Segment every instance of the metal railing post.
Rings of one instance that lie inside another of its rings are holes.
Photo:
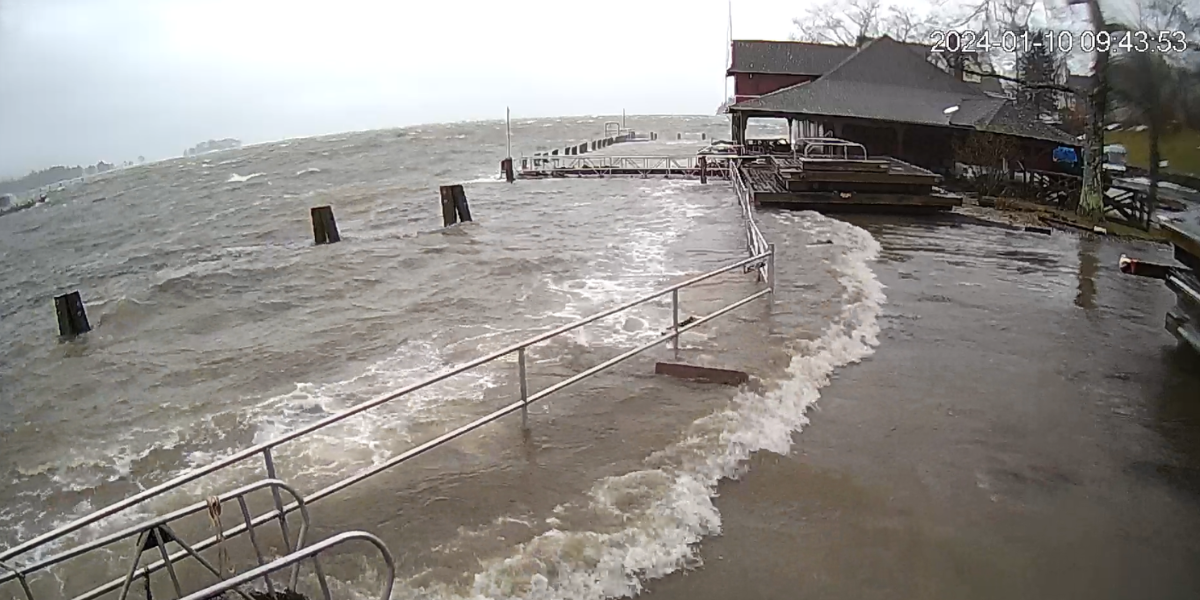
[[[14,567],[0,561],[0,568],[9,571],[15,575],[26,596],[27,600],[35,600],[32,591],[29,586],[26,578],[23,572]]]
[[[529,430],[528,421],[528,392],[527,381],[526,358],[526,348],[522,347],[518,349],[518,362],[519,378],[520,396],[522,404],[522,430]]]
[[[766,274],[768,286],[770,291],[770,299],[773,303],[776,282],[775,263],[775,243],[768,243],[767,272]]]
[[[279,512],[279,521],[285,549],[290,554],[293,550],[291,545],[286,516],[280,493],[277,487],[272,487],[272,494],[276,510]],[[278,479],[270,447],[262,449],[265,462],[267,474],[269,479]]]
[[[0,584],[24,579],[51,566],[144,531],[137,527],[90,542],[15,570],[10,560],[136,505],[224,469],[238,467],[246,460],[261,455],[272,486],[274,510],[253,518],[251,524],[231,528],[196,545],[196,551],[204,550],[256,526],[278,521],[288,553],[307,548],[308,515],[306,505],[336,493],[356,483],[444,444],[497,419],[522,410],[524,426],[528,427],[527,406],[554,392],[660,344],[672,342],[677,358],[681,351],[680,337],[682,333],[771,292],[765,289],[705,317],[688,319],[687,325],[681,326],[679,290],[727,273],[772,262],[772,253],[760,252],[749,257],[679,282],[671,286],[542,333],[462,364],[426,379],[386,393],[273,439],[242,450],[206,466],[185,472],[169,480],[7,549],[0,547]],[[370,467],[313,492],[304,498],[280,480],[273,457],[274,448],[402,397],[479,366],[503,359],[514,351],[518,352],[521,399],[491,414],[413,447],[381,464]],[[658,301],[669,292],[672,297],[672,331],[650,343],[533,394],[528,389],[527,356],[528,347],[644,304]],[[121,589],[124,580],[115,579],[79,596],[78,600],[94,600],[109,592]],[[290,540],[288,513],[300,510],[302,519],[296,541]],[[149,570],[159,570],[192,551],[184,550],[168,556],[168,560],[148,565]],[[206,507],[206,502],[187,508],[186,514],[198,513]],[[285,506],[280,489],[292,495],[294,502]],[[758,234],[759,248],[768,246]],[[297,577],[298,571],[293,571],[292,580]]]
[[[679,331],[679,296],[678,289],[672,290],[672,315],[673,347],[675,360],[678,360],[680,348]]]

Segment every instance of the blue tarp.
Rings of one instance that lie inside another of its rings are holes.
[[[1078,157],[1076,151],[1072,148],[1063,146],[1055,149],[1052,156],[1055,162],[1074,163],[1078,162]]]

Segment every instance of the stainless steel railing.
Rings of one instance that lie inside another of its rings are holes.
[[[751,255],[770,253],[771,260],[755,267],[758,271],[760,279],[773,282],[774,258],[773,246],[767,242],[755,220],[752,195],[740,169],[736,165],[731,168],[731,177],[737,198],[742,211],[748,249]]]
[[[301,561],[311,559],[315,565],[317,578],[324,600],[333,600],[326,577],[320,567],[318,556],[327,549],[355,540],[367,541],[379,551],[386,565],[386,572],[382,578],[379,600],[389,600],[394,585],[395,575],[395,563],[392,555],[384,543],[377,536],[361,531],[353,531],[339,534],[301,549],[293,553],[192,594],[185,596],[180,600],[205,600],[222,597],[224,593],[238,588],[259,578],[269,579],[270,574],[284,569],[290,566],[297,567]]]
[[[0,576],[0,584],[18,579],[27,599],[34,600],[34,595],[27,582],[28,578],[61,563],[97,550],[106,549],[131,538],[138,538],[139,544],[153,532],[156,549],[162,553],[162,559],[139,568],[140,550],[126,577],[112,580],[75,597],[75,600],[93,600],[118,589],[122,590],[121,599],[125,598],[132,583],[166,567],[178,590],[178,579],[173,567],[177,561],[190,556],[211,572],[220,576],[219,570],[206,561],[199,553],[247,531],[259,565],[265,564],[265,556],[259,543],[255,527],[274,519],[278,521],[284,544],[288,552],[292,552],[292,545],[282,513],[272,511],[256,522],[251,516],[246,497],[253,492],[268,488],[275,492],[282,490],[292,497],[301,517],[301,521],[296,540],[296,548],[304,547],[310,523],[306,502],[292,486],[275,479],[265,479],[212,498],[146,521],[37,561],[18,570],[9,565],[8,572]],[[243,523],[228,530],[222,528],[214,535],[193,545],[186,542],[170,529],[170,524],[192,515],[215,510],[218,516],[221,512],[220,507],[234,500],[238,505]],[[164,537],[178,543],[182,550],[171,553],[165,549]],[[294,589],[296,577],[294,572],[288,589]],[[272,583],[268,578],[265,583],[268,590],[274,589]]]
[[[600,174],[615,170],[640,172],[663,171],[697,171],[700,167],[698,156],[615,156],[593,155],[569,155],[567,156],[542,156],[521,158],[521,168],[525,171],[552,171],[556,169],[565,169],[583,171],[590,170]],[[715,174],[723,172],[729,167],[729,159],[718,155],[706,156],[708,172]]]
[[[307,520],[305,506],[416,457],[509,414],[521,411],[523,427],[528,425],[528,405],[660,344],[671,341],[678,354],[678,335],[774,292],[773,246],[767,245],[764,251],[747,258],[514,344],[419,382],[404,387],[266,442],[260,443],[204,467],[183,473],[167,481],[0,552],[0,562],[5,565],[0,584],[18,578],[23,584],[28,574],[64,560],[96,549],[97,542],[83,545],[29,566],[13,564],[13,560],[139,504],[173,491],[188,483],[256,457],[260,457],[272,492],[275,508],[225,532],[225,540],[272,520],[278,520],[285,540],[289,539],[287,515],[299,509]],[[384,462],[321,489],[303,498],[279,482],[272,451],[278,447],[459,374],[503,358],[517,353],[520,399],[500,409],[410,449]],[[528,391],[525,354],[529,347],[640,305],[654,301],[667,294],[671,295],[673,321],[671,332],[533,394]],[[725,273],[749,266],[758,269],[768,287],[683,326],[679,322],[679,291]],[[119,579],[84,595],[78,600],[92,600],[101,593],[121,587]],[[287,490],[296,499],[285,506],[279,489]],[[159,568],[174,561],[169,555],[162,561],[148,566]],[[101,539],[105,541],[132,534],[127,530]],[[201,549],[209,547],[218,540],[211,538],[195,546]]]

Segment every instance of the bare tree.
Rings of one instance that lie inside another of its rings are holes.
[[[810,5],[803,15],[792,19],[797,29],[791,38],[802,41],[848,45],[857,45],[866,39],[877,37],[880,33],[880,0],[826,0],[818,4]]]
[[[1077,213],[1085,217],[1098,220],[1103,220],[1103,204],[1104,184],[1103,180],[1105,115],[1107,114],[1108,74],[1109,52],[1098,47],[1095,51],[1093,85],[1089,99],[1089,115],[1084,154],[1083,180]],[[1110,30],[1103,17],[1098,0],[1067,0],[1073,4],[1086,3],[1093,29],[1097,33]]]

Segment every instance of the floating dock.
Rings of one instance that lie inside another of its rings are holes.
[[[946,193],[935,187],[942,179],[935,173],[891,157],[868,157],[864,145],[835,138],[806,138],[790,143],[786,140],[749,140],[742,146],[700,138],[701,143],[685,149],[678,146],[681,141],[644,144],[649,152],[618,155],[612,146],[632,142],[659,142],[656,133],[639,135],[629,130],[614,130],[620,135],[608,135],[604,138],[520,158],[516,171],[516,178],[527,179],[603,177],[618,176],[630,177],[697,178],[705,183],[710,177],[733,180],[752,205],[774,205],[797,209],[830,212],[888,212],[921,213],[947,211],[962,205],[961,196]]]
[[[932,172],[891,157],[869,158],[864,147],[860,144],[832,138],[815,138],[800,141],[783,151],[768,151],[760,155],[737,157],[738,169],[753,202],[759,205],[776,205],[791,208],[831,212],[848,211],[893,212],[935,212],[949,210],[962,204],[961,196],[944,193],[935,188],[942,178]]]

